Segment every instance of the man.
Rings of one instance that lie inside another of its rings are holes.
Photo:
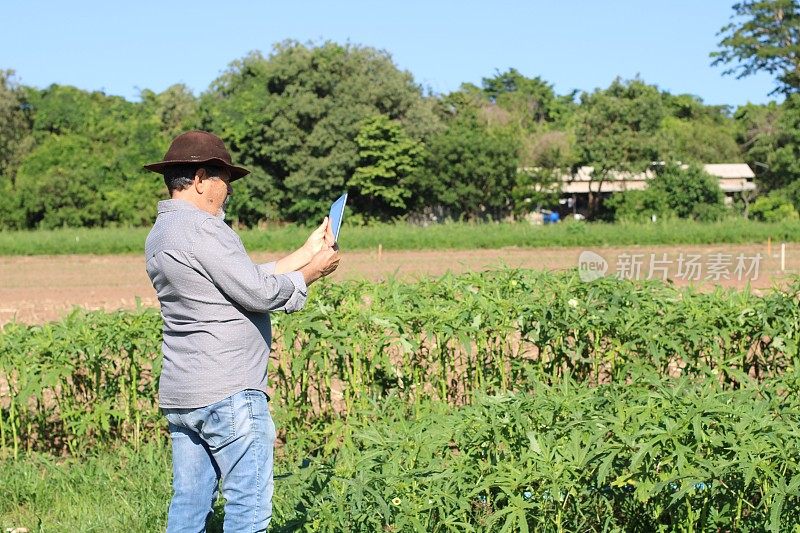
[[[326,219],[299,250],[276,262],[257,265],[250,260],[237,234],[223,222],[224,209],[232,192],[231,183],[250,172],[233,164],[224,143],[210,132],[190,131],[175,138],[162,161],[144,167],[163,175],[172,199],[159,202],[157,219],[146,241],[146,269],[159,298],[163,323],[163,363],[159,386],[159,403],[169,423],[173,455],[173,495],[168,514],[167,532],[204,531],[221,478],[225,505],[224,531],[266,531],[272,513],[274,428],[267,401],[267,367],[271,341],[270,311],[292,312],[304,307],[308,285],[336,270],[339,260]]]

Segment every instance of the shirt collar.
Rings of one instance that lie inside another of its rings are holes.
[[[176,199],[169,199],[169,200],[158,201],[158,214],[174,211],[183,210],[199,210],[199,208],[194,205],[186,200]]]

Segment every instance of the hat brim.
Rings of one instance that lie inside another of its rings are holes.
[[[163,174],[166,169],[172,166],[181,165],[195,165],[199,166],[205,164],[226,168],[230,171],[231,176],[230,181],[235,181],[249,174],[250,171],[242,167],[234,166],[219,158],[212,158],[203,160],[193,160],[189,161],[183,160],[176,160],[162,161],[142,166],[145,169],[157,173]]]

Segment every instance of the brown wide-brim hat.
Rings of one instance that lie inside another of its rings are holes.
[[[194,130],[182,134],[176,137],[171,144],[162,161],[155,163],[144,165],[144,169],[163,174],[169,166],[190,164],[195,165],[207,164],[227,168],[231,175],[230,181],[236,180],[250,173],[247,169],[233,165],[230,154],[220,138],[209,132],[198,130]]]

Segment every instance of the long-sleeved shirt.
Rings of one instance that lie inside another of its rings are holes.
[[[271,343],[270,311],[294,311],[302,308],[306,301],[307,289],[303,276],[298,272],[274,275],[275,263],[256,264],[249,258],[238,235],[221,220],[185,201],[173,199],[159,202],[157,219],[145,242],[146,268],[159,299],[163,321],[163,362],[159,385],[159,405],[165,408],[195,408],[212,404],[245,389],[266,390],[268,361]]]

